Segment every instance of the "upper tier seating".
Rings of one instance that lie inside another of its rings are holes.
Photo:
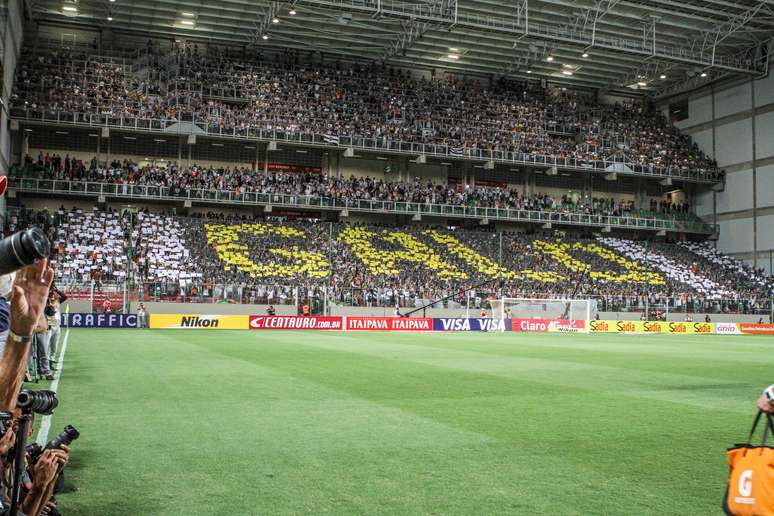
[[[715,163],[700,152],[697,146],[676,130],[654,107],[638,104],[598,105],[590,95],[536,88],[521,82],[418,78],[409,73],[375,65],[332,63],[326,66],[285,62],[244,61],[220,56],[205,56],[179,52],[172,66],[167,59],[152,59],[143,65],[141,75],[95,56],[70,54],[64,51],[39,55],[25,49],[18,65],[12,107],[18,111],[79,113],[84,122],[87,115],[101,115],[115,118],[152,118],[167,122],[192,120],[209,130],[243,134],[248,130],[276,130],[285,133],[305,133],[442,145],[457,149],[477,149],[585,160],[607,160],[694,172],[700,177],[718,178]]]

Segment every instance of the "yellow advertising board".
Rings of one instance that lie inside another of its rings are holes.
[[[249,329],[249,315],[214,315],[192,314],[151,314],[149,317],[149,324],[150,328],[161,329],[224,329],[228,330],[243,329]]]
[[[713,334],[715,330],[713,323],[695,322],[636,321],[610,320],[592,320],[590,323],[590,332],[617,333],[649,333],[672,334]]]

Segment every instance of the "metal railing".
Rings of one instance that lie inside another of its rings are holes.
[[[311,285],[261,283],[247,284],[201,282],[145,281],[129,286],[124,282],[80,282],[57,278],[58,285],[70,298],[90,302],[96,312],[106,298],[124,303],[131,301],[215,304],[219,303],[240,304],[272,304],[276,306],[294,306],[298,309],[306,301],[319,308],[332,306],[370,307],[391,310],[397,306],[401,308],[420,308],[457,291],[459,289],[423,289],[406,292],[398,288],[375,286],[370,288],[333,286],[324,283]],[[659,296],[591,296],[587,297],[592,301],[592,316],[597,312],[649,313],[660,310],[672,314],[710,313],[715,314],[758,314],[768,319],[774,311],[774,298],[754,299],[724,297],[717,299],[705,299],[699,296],[687,297],[683,295]],[[470,309],[491,308],[490,300],[502,298],[502,292],[490,289],[473,292],[469,300],[455,297],[445,301],[435,308]],[[569,301],[571,296],[552,293],[521,292],[505,289],[508,297],[517,296],[523,299],[555,299],[559,301]]]
[[[462,148],[446,144],[429,144],[403,141],[386,138],[370,138],[342,135],[336,136],[338,143],[334,145],[327,135],[264,129],[251,125],[228,127],[213,121],[202,120],[189,113],[182,113],[179,120],[144,118],[114,114],[80,113],[38,110],[16,107],[11,110],[11,117],[21,122],[50,125],[92,127],[106,127],[129,131],[183,135],[196,134],[202,136],[255,141],[273,141],[288,145],[311,146],[400,154],[421,155],[452,160],[490,161],[515,166],[522,166],[543,168],[552,167],[563,170],[603,173],[614,172],[624,175],[680,179],[681,181],[712,184],[721,180],[718,171],[714,169],[692,169],[686,166],[663,166],[630,162],[624,159],[616,160],[593,160],[500,150],[492,150],[473,148]]]
[[[30,178],[10,177],[8,186],[22,192],[47,193],[65,196],[77,196],[164,200],[169,201],[190,201],[200,203],[208,203],[264,206],[313,210],[365,212],[369,213],[437,216],[455,218],[499,220],[542,224],[551,223],[566,225],[604,228],[608,226],[617,228],[709,234],[715,232],[711,225],[701,222],[663,218],[579,213],[566,210],[546,211],[537,210],[390,201],[334,198],[305,195],[293,195],[269,193],[244,192],[210,189],[174,189],[164,186],[140,185]]]

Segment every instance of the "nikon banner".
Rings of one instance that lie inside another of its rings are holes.
[[[593,333],[648,333],[671,334],[711,334],[715,333],[715,327],[713,323],[695,322],[637,321],[609,320],[592,320],[590,323],[590,331]]]
[[[213,315],[181,314],[151,314],[149,318],[149,326],[153,329],[212,329],[235,330],[246,330],[250,328],[250,317],[247,315]]]

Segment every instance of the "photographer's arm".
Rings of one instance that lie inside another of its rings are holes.
[[[12,293],[10,331],[15,335],[24,338],[32,335],[36,325],[40,318],[45,306],[48,293],[54,274],[45,259],[32,265],[22,268],[17,274]],[[28,353],[31,342],[18,342],[10,333],[3,354],[0,358],[0,410],[7,411],[13,411],[16,406],[16,398],[21,386]]]
[[[35,464],[32,471],[32,486],[22,503],[22,511],[29,516],[35,516],[39,515],[52,495],[56,480],[63,467],[67,462],[69,457],[69,453],[67,449],[45,450]]]

